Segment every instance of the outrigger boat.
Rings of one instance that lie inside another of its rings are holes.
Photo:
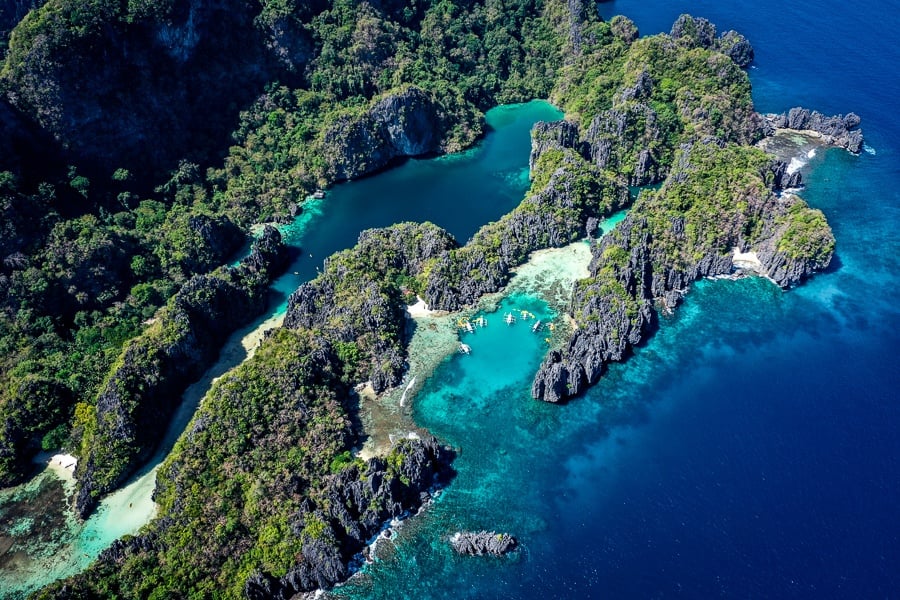
[[[468,344],[460,343],[459,347],[459,351],[467,355],[471,353],[471,348]]]
[[[485,327],[487,326],[487,322],[486,318],[482,315],[475,319],[475,324],[479,327]]]
[[[465,329],[466,331],[471,333],[474,332],[474,328],[471,322],[467,319],[458,319],[458,327],[461,329]]]
[[[542,323],[541,320],[537,320],[535,324],[534,324],[532,328],[532,332],[536,332],[540,331],[542,327]]]
[[[514,324],[516,320],[512,313],[507,313],[505,317],[505,322],[509,325],[510,325]]]

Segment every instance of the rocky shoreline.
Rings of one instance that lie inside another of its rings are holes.
[[[815,111],[800,107],[795,107],[786,113],[761,115],[763,122],[763,133],[767,136],[772,136],[787,130],[794,131],[819,139],[823,144],[843,148],[854,154],[861,153],[864,143],[864,139],[862,131],[858,129],[861,120],[859,116],[852,112],[844,115],[827,116]]]
[[[576,396],[600,379],[608,363],[622,360],[656,328],[656,306],[672,310],[696,279],[731,274],[735,269],[734,257],[754,251],[760,273],[786,289],[828,266],[834,251],[834,239],[821,213],[808,208],[800,198],[776,194],[784,183],[785,165],[751,149],[706,142],[681,149],[677,165],[659,192],[644,194],[623,222],[592,249],[591,278],[579,282],[574,289],[570,311],[579,326],[562,350],[551,352],[535,376],[531,394],[537,399],[555,403]],[[740,165],[746,179],[737,190],[724,178],[717,183],[731,206],[713,213],[699,206],[682,207],[678,216],[671,214],[670,203],[702,198],[700,179],[710,172],[726,173],[725,165]],[[802,249],[792,246],[795,237],[804,239]],[[697,231],[708,231],[707,238],[699,237]]]
[[[163,434],[185,388],[208,368],[216,358],[220,346],[231,332],[265,309],[269,282],[285,266],[286,252],[279,233],[274,227],[266,227],[261,237],[254,242],[250,254],[236,267],[227,267],[209,275],[196,276],[186,283],[150,329],[126,347],[120,359],[120,364],[98,396],[92,424],[86,426],[75,472],[77,480],[75,506],[82,520],[93,511],[102,495],[116,488],[148,457]]]
[[[464,531],[466,532],[458,532],[451,536],[449,542],[454,551],[459,555],[480,556],[486,555],[503,556],[518,549],[519,544],[516,538],[506,533],[500,533],[484,531],[476,532]]]

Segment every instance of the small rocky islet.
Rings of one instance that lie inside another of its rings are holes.
[[[566,18],[555,22],[570,67],[549,88],[550,98],[567,113],[566,122],[536,125],[532,137],[530,191],[518,207],[462,244],[435,225],[407,223],[361,233],[357,246],[328,258],[319,277],[304,284],[291,296],[283,327],[270,333],[255,355],[216,383],[158,474],[159,516],[138,535],[114,543],[87,572],[37,592],[40,598],[127,597],[214,589],[227,597],[280,598],[331,587],[351,576],[350,563],[388,522],[418,509],[436,488],[451,482],[453,451],[433,439],[400,441],[386,456],[363,461],[352,454],[364,434],[355,415],[353,385],[366,380],[379,392],[400,384],[406,363],[404,298],[413,291],[435,309],[456,311],[504,288],[513,270],[535,250],[561,246],[596,232],[598,220],[630,205],[626,219],[591,247],[590,277],[575,284],[569,311],[577,326],[563,346],[550,352],[534,378],[534,398],[556,403],[578,395],[653,333],[659,310],[673,310],[695,280],[732,273],[735,254],[754,254],[757,272],[786,289],[830,265],[836,242],[822,213],[784,190],[801,182],[785,165],[752,145],[783,128],[817,132],[823,142],[859,153],[862,142],[857,116],[827,117],[799,108],[780,116],[760,116],[753,109],[745,69],[754,56],[748,41],[733,31],[720,36],[709,21],[682,15],[669,34],[640,38],[633,24],[621,16],[604,23],[578,3],[549,3]],[[266,286],[285,260],[277,231],[268,227],[241,264],[188,278],[147,329],[125,346],[89,409],[80,419],[77,509],[86,516],[101,495],[115,488],[146,459],[172,414],[181,390],[210,364],[225,335],[264,307]],[[429,88],[410,85],[381,95],[334,118],[317,135],[318,175],[330,183],[374,172],[399,157],[446,151],[471,141],[474,130],[459,131],[459,116]],[[450,541],[459,554],[506,554],[519,544],[511,535],[462,531]],[[273,90],[258,101],[279,119],[279,110],[309,108],[301,94],[288,100]],[[226,238],[229,227],[195,222],[197,236]],[[632,197],[628,186],[661,185]],[[284,30],[272,25],[277,45],[288,43]],[[27,453],[16,443],[11,451],[20,462]],[[608,85],[593,85],[599,68]]]

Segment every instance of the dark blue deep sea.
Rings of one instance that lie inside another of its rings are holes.
[[[530,377],[545,348],[531,336],[490,328],[471,337],[472,356],[449,358],[415,400],[414,419],[460,449],[457,479],[427,513],[408,521],[391,551],[336,593],[351,598],[900,598],[900,266],[900,69],[900,1],[848,3],[833,0],[782,2],[620,0],[600,5],[603,16],[621,13],[633,18],[644,35],[668,30],[679,13],[688,12],[747,35],[757,51],[751,74],[758,110],[779,112],[801,104],[830,114],[853,111],[861,116],[869,151],[857,157],[840,150],[820,150],[804,170],[808,186],[801,196],[828,216],[839,245],[833,270],[786,294],[761,279],[696,284],[680,309],[629,362],[617,366],[586,396],[561,407],[541,405],[529,399]],[[505,530],[519,536],[525,549],[512,559],[457,558],[446,548],[446,537],[460,528]],[[529,297],[511,297],[501,309],[548,310]]]
[[[539,299],[522,291],[503,300],[488,327],[463,337],[473,354],[448,357],[414,399],[411,417],[459,450],[456,479],[425,513],[408,520],[375,561],[333,594],[346,599],[568,598],[900,598],[900,164],[900,0],[759,2],[660,0],[617,0],[599,5],[604,18],[621,13],[633,18],[644,35],[668,30],[680,12],[689,12],[745,34],[757,50],[751,73],[757,109],[777,113],[801,105],[829,113],[859,113],[869,148],[860,156],[821,148],[803,169],[807,187],[800,195],[826,214],[838,243],[833,269],[786,294],[762,279],[695,284],[680,308],[628,362],[614,366],[590,393],[561,407],[531,401],[530,381],[548,346],[524,324],[502,325],[501,314],[526,310],[547,321],[559,317]],[[552,106],[537,103],[491,110],[487,120],[494,130],[478,148],[457,156],[411,161],[396,169],[334,188],[324,201],[307,204],[304,217],[285,229],[289,241],[302,249],[287,274],[275,284],[274,314],[283,313],[287,295],[314,275],[325,256],[353,244],[360,229],[406,220],[432,220],[465,241],[479,226],[513,209],[527,188],[528,131],[535,120],[559,118]],[[517,535],[524,549],[508,558],[458,558],[450,552],[446,538],[459,529],[492,529]],[[52,576],[42,572],[32,581],[13,573],[17,589],[30,589]],[[92,541],[93,553],[122,533],[110,531],[110,540]]]

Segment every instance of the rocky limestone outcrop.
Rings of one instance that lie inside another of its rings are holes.
[[[616,15],[609,21],[611,33],[629,45],[639,38],[639,31],[635,23],[627,17],[620,15]]]
[[[434,488],[445,486],[455,474],[450,466],[455,454],[451,449],[441,445],[433,438],[422,440],[402,440],[393,450],[389,462],[379,458],[370,459],[364,469],[355,465],[332,477],[327,484],[323,501],[318,503],[306,499],[293,519],[292,534],[302,538],[303,548],[297,564],[280,578],[260,571],[249,578],[244,587],[245,596],[251,600],[286,600],[300,593],[329,588],[350,577],[349,564],[384,527],[390,520],[412,513],[428,501]]]
[[[327,258],[323,273],[314,280],[303,284],[289,298],[284,326],[292,329],[305,328],[321,330],[333,339],[345,343],[354,343],[368,359],[359,369],[360,380],[370,380],[376,391],[380,392],[398,383],[405,367],[405,350],[402,343],[406,321],[401,288],[394,282],[397,276],[416,277],[427,261],[442,255],[458,244],[448,233],[432,224],[403,223],[388,228],[362,231],[355,248]]]
[[[734,269],[732,249],[756,253],[758,272],[784,288],[797,284],[811,274],[828,266],[834,250],[834,238],[821,213],[808,208],[804,202],[795,196],[775,194],[774,187],[785,184],[783,163],[761,162],[762,156],[747,149],[730,148],[710,142],[683,149],[669,178],[657,194],[642,197],[622,223],[592,248],[591,277],[576,284],[569,309],[578,326],[562,349],[550,352],[533,379],[532,396],[553,403],[581,394],[588,386],[597,382],[610,362],[621,361],[655,326],[654,303],[668,310],[674,309],[692,282],[701,278],[730,274]],[[747,166],[747,186],[734,188],[718,207],[709,206],[700,191],[709,187],[700,181],[711,168],[743,161]],[[696,208],[683,204],[688,197],[699,203]],[[762,163],[755,175],[750,165]]]
[[[333,179],[337,181],[357,178],[383,168],[397,158],[422,155],[437,152],[441,147],[444,131],[438,105],[430,95],[416,87],[410,87],[401,92],[389,95],[375,102],[365,115],[357,118],[344,117],[336,122],[323,136],[323,152]]]
[[[862,151],[864,143],[863,133],[858,127],[861,121],[859,116],[852,112],[845,115],[826,116],[818,112],[796,106],[786,113],[763,115],[765,135],[773,135],[777,129],[790,129],[800,131],[809,131],[817,133],[824,143],[846,149],[853,153],[858,154]]]
[[[209,275],[196,276],[186,282],[159,317],[159,322],[127,345],[114,370],[98,395],[95,406],[96,426],[84,440],[76,471],[77,484],[76,509],[83,519],[92,511],[101,495],[114,489],[147,457],[161,438],[185,388],[205,371],[215,359],[221,345],[232,331],[266,309],[268,282],[284,265],[285,251],[279,232],[268,226],[249,254],[237,267],[228,267]]]
[[[716,50],[730,57],[740,68],[747,68],[754,59],[754,51],[748,40],[741,34],[732,30],[725,32],[721,37],[716,38],[716,26],[705,18],[697,18],[683,13],[675,22],[670,32],[671,37],[681,44],[691,48],[702,48]]]
[[[547,183],[542,190],[532,193],[519,207],[496,222],[481,228],[463,248],[445,253],[431,266],[423,295],[433,309],[453,311],[472,304],[485,294],[499,291],[509,280],[512,268],[525,262],[529,254],[538,249],[563,246],[584,236],[588,221],[611,213],[625,206],[630,200],[628,189],[624,185],[607,179],[595,168],[576,155],[566,154],[550,175]]]
[[[796,189],[803,185],[802,173],[798,170],[789,173],[789,164],[781,160],[777,160],[772,162],[769,168],[768,173],[764,175],[764,179],[771,180],[772,190]]]
[[[487,555],[502,556],[516,550],[519,542],[512,536],[506,533],[497,533],[493,531],[483,531],[475,532],[465,531],[455,533],[449,540],[451,546],[455,552],[462,555],[477,556]]]
[[[584,148],[580,138],[580,131],[577,123],[565,120],[551,122],[539,122],[534,125],[531,131],[531,148],[529,160],[529,170],[531,174],[535,172],[539,158],[548,150],[556,150],[573,149],[584,155]]]
[[[162,3],[88,3],[72,0],[50,0],[27,15],[13,32],[1,83],[5,98],[20,112],[51,134],[89,174],[98,173],[105,177],[116,168],[125,167],[135,175],[135,181],[164,176],[182,157],[203,163],[210,149],[226,147],[239,109],[248,105],[272,79],[291,80],[290,68],[302,72],[309,36],[282,22],[264,30],[254,25],[261,5],[230,0],[178,0]]]
[[[749,41],[741,34],[733,30],[729,30],[723,34],[717,41],[717,49],[731,58],[740,68],[748,68],[754,59],[754,51]]]
[[[627,105],[621,109],[612,109],[599,113],[591,122],[584,136],[590,159],[599,169],[613,169],[626,175],[630,186],[640,186],[659,182],[665,173],[659,166],[658,158],[650,150],[661,137],[656,111],[642,102]],[[628,88],[621,93],[634,99],[648,95],[647,88],[653,85],[648,76],[639,80],[633,88]]]
[[[641,102],[626,102],[621,108],[602,111],[593,118],[583,136],[576,122],[537,123],[532,131],[532,149],[530,157],[530,167],[533,172],[540,156],[548,150],[572,149],[600,169],[615,170],[627,178],[628,185],[638,186],[656,183],[664,177],[665,171],[659,164],[659,158],[649,148],[658,146],[661,136],[657,115],[653,109]],[[649,76],[644,71],[633,86],[625,88],[620,94],[623,102],[647,97],[653,84]]]

